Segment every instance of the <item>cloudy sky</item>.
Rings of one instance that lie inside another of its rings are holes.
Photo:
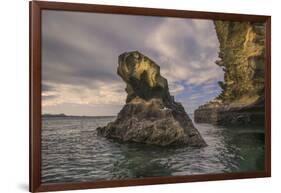
[[[212,99],[221,92],[216,82],[223,79],[223,72],[214,62],[218,57],[218,42],[212,21],[161,17],[136,16],[59,11],[43,10],[42,16],[42,113],[64,113],[70,115],[91,115],[95,116],[116,115],[125,103],[126,94],[124,90],[126,85],[117,74],[117,68],[118,56],[124,52],[137,50],[149,57],[161,67],[161,73],[168,81],[171,94],[175,96],[176,100],[184,105],[187,112],[191,113],[200,105]]]

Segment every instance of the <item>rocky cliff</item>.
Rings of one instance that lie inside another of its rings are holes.
[[[264,43],[265,39],[265,29],[263,23],[240,22],[220,21],[214,21],[215,28],[220,45],[219,60],[215,62],[224,72],[224,80],[218,83],[222,90],[221,94],[216,98],[208,103],[199,107],[195,112],[195,122],[208,122],[220,124],[250,124],[262,122],[264,113],[264,73],[265,59],[264,57],[265,47]]]
[[[162,146],[175,145],[206,146],[206,144],[200,134],[194,126],[191,120],[180,103],[174,101],[174,97],[170,95],[167,81],[160,73],[160,67],[150,59],[137,51],[124,53],[119,56],[118,67],[118,75],[123,79],[126,84],[127,99],[125,105],[119,113],[115,121],[110,123],[106,126],[97,128],[98,134],[105,137],[127,142],[135,142],[158,145]]]

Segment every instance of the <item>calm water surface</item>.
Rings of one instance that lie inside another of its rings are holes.
[[[228,128],[215,126],[210,124],[197,124],[195,125],[209,146],[202,148],[183,147],[179,148],[164,148],[141,144],[122,144],[97,136],[96,127],[102,126],[115,119],[114,117],[94,117],[90,118],[76,117],[44,117],[42,121],[42,183],[51,183],[74,182],[137,178],[159,176],[173,176],[197,174],[224,173],[229,172],[250,171],[263,170],[264,154],[264,135],[263,128],[237,127]]]

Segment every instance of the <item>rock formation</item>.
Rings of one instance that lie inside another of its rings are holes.
[[[135,142],[158,145],[162,146],[175,145],[206,146],[206,144],[200,134],[194,126],[191,120],[180,103],[174,101],[174,97],[170,95],[167,80],[160,75],[160,67],[150,59],[137,51],[124,53],[119,56],[118,75],[127,83],[126,90],[127,94],[126,104],[119,113],[115,121],[110,123],[106,126],[97,128],[98,134],[105,137],[115,139],[126,142]]]
[[[265,39],[265,29],[263,23],[240,22],[220,21],[216,21],[214,22],[217,35],[220,45],[220,50],[219,54],[220,60],[216,61],[216,64],[221,67],[224,72],[224,80],[218,83],[222,90],[221,94],[216,98],[210,102],[199,107],[195,112],[194,116],[196,122],[207,122],[219,124],[252,124],[256,123],[260,124],[264,119],[264,72],[265,60],[264,55],[265,47],[264,43]]]

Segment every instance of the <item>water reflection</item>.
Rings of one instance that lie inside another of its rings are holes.
[[[223,127],[218,127],[208,124],[197,124],[196,126],[209,146],[202,148],[183,147],[179,148],[166,148],[140,144],[129,143],[129,144],[116,142],[103,138],[97,136],[95,128],[99,126],[104,125],[115,118],[47,118],[43,119],[42,140],[42,183],[49,183],[91,181],[136,178],[162,176],[173,176],[199,174],[263,170],[264,164],[264,135],[263,128],[255,127],[250,127],[246,128],[236,127],[229,128]]]

